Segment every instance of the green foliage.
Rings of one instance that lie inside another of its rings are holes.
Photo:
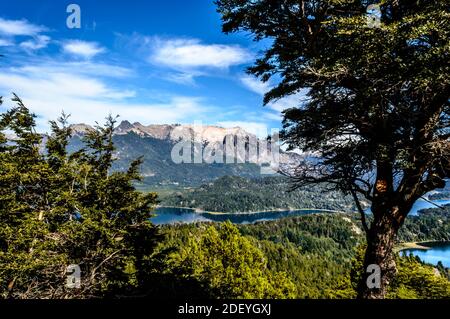
[[[411,255],[406,257],[397,256],[396,261],[398,271],[388,290],[386,297],[393,299],[446,299],[450,298],[450,282],[447,277],[442,275],[437,269],[430,265],[423,264],[418,258]],[[353,289],[356,289],[356,284],[361,278],[364,257],[365,245],[360,245],[356,248],[355,255],[352,261],[352,266],[350,274]]]
[[[273,274],[284,273],[295,286],[295,298],[353,298],[355,293],[353,289],[343,289],[351,286],[347,273],[353,256],[352,247],[363,238],[357,233],[351,223],[357,223],[357,220],[351,220],[348,216],[339,214],[317,214],[247,225],[237,225],[241,235],[230,236],[229,238],[244,238],[250,242],[253,248],[247,249],[260,251],[264,260],[264,268],[257,268],[262,265],[253,265],[258,269],[264,269]],[[200,262],[197,256],[202,255],[201,260],[206,260],[210,264],[228,254],[211,249],[207,249],[201,238],[206,233],[207,225],[201,223],[185,225],[163,225],[163,230],[167,235],[164,247],[176,247],[178,259],[183,253],[191,256],[188,260],[201,269]],[[172,267],[170,272],[183,276],[194,273],[189,267]],[[182,287],[187,283],[177,280],[177,290],[188,290]],[[185,250],[187,246],[196,246],[195,252]],[[212,238],[218,238],[217,232],[221,230],[211,231],[215,234]],[[210,281],[214,279],[206,273],[204,274]],[[188,296],[206,297],[192,293]],[[224,276],[218,275],[222,282]],[[180,265],[178,260],[174,265]],[[194,279],[192,275],[187,278]],[[203,247],[203,251],[197,251]],[[231,256],[229,258],[239,258]]]
[[[141,194],[134,189],[133,182],[140,180],[139,167],[141,160],[134,160],[126,171],[110,173],[114,148],[112,137],[115,120],[109,116],[104,127],[96,126],[83,140],[85,147],[77,152],[69,155],[66,150],[71,133],[67,123],[67,116],[63,114],[59,121],[51,121],[52,134],[45,145],[45,151],[41,150],[42,137],[35,132],[34,115],[30,113],[19,98],[15,96],[16,107],[0,116],[0,296],[11,298],[56,298],[128,295],[138,293],[144,289],[153,250],[160,238],[157,229],[148,221],[156,201],[156,194]],[[81,289],[70,289],[65,286],[66,266],[77,263],[81,268]],[[6,132],[12,132],[14,136],[6,138]]]
[[[267,40],[268,46],[247,72],[263,81],[276,80],[277,84],[264,94],[264,104],[292,95],[293,103],[284,111],[283,128],[279,136],[290,150],[299,149],[312,155],[294,169],[287,169],[285,173],[292,176],[299,187],[326,182],[358,200],[358,195],[370,201],[374,219],[367,237],[368,242],[366,264],[379,264],[383,268],[382,283],[389,283],[395,273],[393,260],[392,243],[415,201],[429,191],[444,187],[446,178],[450,177],[450,65],[449,61],[450,45],[450,0],[409,1],[387,0],[322,0],[286,1],[258,0],[253,1],[231,0],[216,0],[217,10],[222,15],[224,33],[250,32],[255,41]],[[384,298],[387,285],[376,291],[369,291],[366,285],[360,284],[359,296],[366,298]],[[378,5],[377,15],[378,23],[371,23],[368,16],[369,5]],[[294,97],[306,92],[307,99]]]
[[[447,205],[442,208],[432,208],[419,211],[418,216],[411,216],[406,220],[404,225],[400,230],[398,236],[398,240],[402,242],[411,242],[426,241],[431,239],[441,241],[450,241],[450,205]]]
[[[357,284],[361,278],[365,245],[365,241],[357,214],[314,214],[278,220],[237,226],[241,235],[263,254],[267,270],[273,273],[283,272],[295,286],[295,298],[355,298]],[[210,224],[198,223],[195,224],[164,225],[163,230],[166,235],[166,241],[161,245],[166,249],[171,246],[175,251],[176,258],[169,263],[171,267],[164,266],[166,274],[165,280],[176,283],[174,287],[165,294],[169,297],[209,297],[214,294],[204,287],[213,282],[218,286],[225,278],[218,274],[219,281],[214,281],[217,276],[211,276],[206,271],[197,273],[192,269],[214,271],[204,265],[212,265],[225,254],[208,247],[223,247],[201,239],[207,232],[213,232],[213,237],[218,241],[220,230],[212,230]],[[413,237],[419,236],[425,240],[442,240],[446,225],[441,223],[430,232],[424,232],[418,225],[429,219],[440,220],[445,212],[435,213],[430,217],[427,210],[411,220],[406,228]],[[412,272],[408,275],[411,280],[407,289],[416,289],[423,269],[429,269],[424,272],[429,275],[432,269],[433,277],[423,278],[429,281],[431,289],[436,271],[428,265],[420,264],[417,278]],[[401,298],[412,292],[399,285],[389,297]],[[434,298],[438,295],[427,290],[420,293],[413,291],[421,298]],[[399,258],[399,271],[405,273],[410,261]],[[438,290],[443,288],[446,270],[437,267],[442,276],[438,281]],[[187,261],[180,266],[183,257]],[[414,231],[420,231],[417,236]],[[221,226],[214,224],[216,228]]]
[[[410,299],[435,299],[450,298],[450,283],[448,279],[436,272],[437,270],[430,266],[422,264],[413,255],[408,257],[402,257],[397,259],[398,269],[398,273],[390,288],[390,291],[387,297],[389,298]]]
[[[268,258],[270,267],[279,271],[285,271],[292,279],[297,287],[297,298],[353,298],[355,294],[354,290],[346,288],[351,287],[350,280],[347,274],[353,255],[353,247],[363,239],[361,231],[357,226],[358,221],[352,215],[334,214],[317,214],[284,219],[276,221],[259,223],[251,225],[239,225],[240,230],[243,234],[254,237],[259,240],[258,245],[264,252]]]
[[[218,298],[291,298],[295,296],[295,287],[291,280],[282,272],[272,272],[267,269],[267,260],[261,251],[255,247],[251,240],[241,235],[236,227],[229,222],[225,222],[217,228],[210,226],[203,232],[194,237],[190,237],[186,243],[177,252],[172,254],[169,264],[177,271],[188,277],[199,281],[209,295]]]
[[[243,298],[352,298],[356,296],[355,287],[361,275],[364,237],[356,214],[316,214],[248,225],[234,226],[230,223],[163,226],[164,240],[160,230],[150,223],[151,211],[157,201],[156,194],[136,192],[134,184],[142,179],[139,172],[141,159],[134,160],[123,172],[114,171],[114,145],[112,135],[115,119],[110,116],[104,126],[97,126],[83,138],[84,147],[75,152],[67,152],[71,131],[65,115],[51,124],[53,134],[48,139],[43,150],[42,137],[34,131],[34,117],[18,97],[13,97],[18,106],[0,116],[0,293],[2,298],[76,298],[133,296]],[[399,258],[397,260],[399,272],[388,293],[390,298],[449,298],[449,282],[445,275],[449,271],[441,264],[434,268],[411,257]],[[426,210],[407,220],[398,240],[448,240],[449,213],[447,208]],[[81,289],[68,289],[65,285],[66,267],[71,264],[79,264],[82,271]],[[218,191],[226,191],[227,187],[236,193],[252,183],[244,179],[229,178],[220,180]],[[282,182],[277,177],[259,181],[265,191]]]

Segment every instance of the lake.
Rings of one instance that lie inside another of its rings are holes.
[[[297,210],[273,211],[250,213],[242,213],[236,214],[230,213],[220,214],[208,212],[197,212],[193,209],[185,208],[163,207],[157,207],[155,211],[156,216],[151,219],[154,224],[189,223],[207,221],[221,222],[229,220],[233,223],[239,224],[252,223],[260,221],[264,221],[275,220],[286,217],[297,216],[314,213],[326,212],[326,210],[314,209]],[[436,206],[422,199],[418,199],[414,205],[409,215],[417,215],[417,212],[422,209],[435,208]],[[434,200],[433,202],[441,206],[450,204],[450,200]],[[365,211],[370,213],[370,208]]]
[[[445,267],[450,267],[450,243],[446,243],[442,244],[437,244],[429,247],[432,247],[428,250],[416,249],[406,249],[401,251],[401,254],[409,255],[411,253],[414,255],[419,257],[422,261],[435,265],[440,261],[442,262]]]
[[[264,221],[274,220],[286,217],[297,216],[308,214],[325,212],[322,210],[315,209],[305,210],[279,211],[258,212],[258,213],[220,214],[207,212],[197,212],[193,209],[185,208],[157,207],[155,211],[156,216],[152,217],[151,221],[155,224],[159,225],[164,224],[182,223],[205,222],[222,222],[228,220],[236,224],[246,224]]]

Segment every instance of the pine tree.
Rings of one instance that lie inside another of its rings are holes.
[[[186,244],[173,254],[168,262],[173,272],[178,273],[184,278],[198,281],[205,292],[214,298],[291,298],[295,297],[296,287],[284,272],[272,272],[267,267],[267,261],[263,253],[247,238],[241,235],[236,227],[228,221],[221,224],[218,229],[213,226],[208,227],[197,236],[191,236]]]
[[[292,103],[284,112],[283,129],[279,137],[291,148],[319,155],[301,162],[297,167],[288,169],[283,172],[291,176],[299,188],[325,182],[353,197],[360,213],[368,244],[364,264],[365,269],[373,263],[382,268],[381,289],[370,289],[362,277],[359,288],[359,298],[384,298],[396,272],[395,260],[393,250],[395,237],[402,226],[415,201],[428,192],[445,185],[445,178],[450,177],[450,113],[449,12],[450,0],[416,1],[386,0],[325,0],[283,1],[261,0],[250,1],[232,0],[217,0],[218,10],[222,16],[224,33],[243,31],[250,32],[256,41],[268,39],[269,46],[248,71],[263,81],[274,80],[277,84],[265,93],[264,104],[270,103],[287,96],[304,93],[306,98],[291,99]],[[361,197],[371,202],[371,210],[374,217],[370,225],[366,223],[365,213],[360,204]],[[371,8],[379,8],[370,14]]]
[[[13,101],[18,105],[0,116],[0,293],[3,297],[18,298],[62,298],[75,297],[80,298],[145,294],[148,283],[148,274],[151,270],[153,248],[161,239],[158,229],[149,221],[152,209],[157,201],[155,193],[145,194],[135,191],[134,182],[140,180],[139,167],[141,159],[135,160],[125,172],[111,172],[110,168],[114,160],[114,146],[112,141],[115,119],[110,116],[104,126],[97,125],[84,139],[85,148],[69,155],[67,148],[71,134],[68,124],[68,116],[63,113],[59,120],[50,122],[52,133],[45,144],[41,135],[35,132],[35,115],[30,112],[18,97],[14,96]],[[81,269],[81,287],[77,289],[66,288],[67,266],[77,264]],[[6,132],[12,132],[13,136],[7,136]]]

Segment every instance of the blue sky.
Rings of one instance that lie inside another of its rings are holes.
[[[40,131],[48,131],[48,121],[57,117],[63,110],[71,115],[70,122],[92,124],[96,121],[102,121],[108,113],[119,114],[121,119],[144,124],[173,123],[221,125],[225,127],[240,126],[259,135],[266,135],[264,131],[281,126],[280,110],[292,105],[296,97],[290,97],[262,107],[262,95],[274,83],[263,83],[245,74],[245,68],[250,65],[267,44],[253,42],[250,35],[244,33],[229,35],[221,34],[221,21],[212,2],[207,0],[131,1],[57,1],[53,0],[35,1],[14,0],[0,2],[0,52],[6,56],[0,60],[0,93],[5,99],[15,92],[21,97],[29,108],[38,115],[37,123]],[[81,29],[71,29],[67,27],[67,6],[73,2],[81,7]],[[12,104],[5,102],[2,111]]]

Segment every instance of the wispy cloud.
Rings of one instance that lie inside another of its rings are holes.
[[[116,34],[117,39],[116,44],[119,46],[125,47],[146,62],[150,63],[157,70],[161,71],[160,78],[181,84],[194,85],[197,77],[204,76],[216,76],[228,71],[233,66],[241,65],[251,61],[254,55],[248,50],[238,45],[211,44],[202,42],[201,40],[192,38],[176,38],[156,36],[147,36],[135,33],[131,35]]]
[[[2,86],[20,92],[44,94],[55,99],[62,95],[80,98],[107,99],[118,99],[132,97],[134,96],[134,92],[127,90],[117,90],[110,87],[99,79],[80,74],[73,70],[68,69],[64,72],[52,72],[52,68],[46,68],[45,64],[31,68],[17,68],[10,71],[3,71],[0,77],[1,81],[6,82]]]
[[[280,112],[289,108],[295,107],[299,107],[303,103],[307,101],[307,97],[306,96],[307,90],[302,90],[296,93],[277,100],[272,101],[267,104],[268,107],[275,111]],[[255,77],[249,76],[244,76],[240,78],[241,82],[246,88],[262,97],[266,93],[274,87],[270,83],[261,81]],[[273,118],[275,119],[275,115]]]
[[[290,108],[299,107],[304,103],[307,101],[306,92],[306,90],[303,90],[294,94],[284,97],[278,100],[273,101],[268,103],[268,106],[272,109],[281,112],[285,110]]]
[[[4,39],[0,39],[0,47],[9,46],[11,46],[15,44],[10,40]]]
[[[267,120],[279,122],[281,122],[283,118],[281,113],[279,112],[274,113],[272,112],[263,112],[261,115],[261,117]]]
[[[20,43],[20,47],[27,50],[38,50],[46,47],[49,43],[51,39],[49,36],[43,35],[37,35],[34,39],[25,41]]]
[[[271,87],[267,82],[263,82],[254,77],[248,76],[244,76],[240,78],[240,80],[245,87],[251,91],[258,94],[262,96],[263,95],[271,89]]]
[[[179,72],[164,74],[162,76],[163,79],[176,83],[186,85],[194,86],[196,85],[195,78],[204,74],[200,72],[191,71],[189,72]]]
[[[224,69],[234,65],[242,64],[249,61],[252,57],[248,51],[236,45],[204,44],[198,39],[163,39],[155,37],[153,51],[150,56],[150,61],[166,66],[176,68],[200,68],[204,67]]]
[[[50,30],[47,27],[39,25],[33,24],[24,19],[20,20],[9,20],[0,18],[0,33],[4,38],[0,38],[0,46],[7,47],[5,46],[11,47],[15,46],[15,37],[29,37],[29,39],[23,40],[23,38],[18,46],[26,51],[33,51],[41,49],[47,47],[51,40],[52,39],[48,36],[41,33],[45,32]]]
[[[63,51],[69,54],[81,57],[87,59],[89,59],[101,53],[105,52],[105,49],[95,42],[90,42],[79,40],[68,40],[63,43]]]
[[[100,121],[110,113],[114,115],[118,114],[123,118],[132,121],[140,121],[146,123],[173,123],[190,121],[194,115],[200,117],[206,113],[212,112],[212,107],[206,104],[202,98],[182,96],[174,94],[163,99],[153,100],[135,100],[136,91],[115,87],[105,79],[100,78],[97,73],[99,69],[107,69],[108,65],[101,65],[97,67],[92,63],[84,63],[90,68],[91,73],[73,68],[70,63],[65,70],[63,65],[56,65],[51,63],[38,65],[3,69],[0,75],[0,95],[7,96],[9,92],[17,92],[29,108],[39,116],[37,121],[39,131],[48,131],[48,121],[56,118],[62,110],[72,115],[71,122],[92,124],[96,121]],[[3,108],[11,106],[6,103]]]
[[[121,66],[89,60],[65,62],[60,62],[52,60],[48,60],[37,64],[28,64],[19,68],[12,68],[12,70],[34,74],[38,74],[41,72],[45,72],[48,74],[61,74],[68,73],[93,77],[123,78],[130,77],[135,75],[134,70]]]
[[[9,20],[0,18],[0,34],[12,36],[34,36],[40,33],[44,32],[49,30],[44,26],[36,25],[31,23],[24,19],[20,20]]]

